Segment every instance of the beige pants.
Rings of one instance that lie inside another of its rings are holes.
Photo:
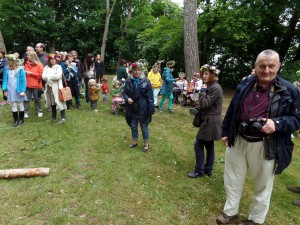
[[[224,178],[224,184],[227,196],[224,208],[224,213],[229,216],[232,216],[238,214],[240,200],[242,195],[243,188],[245,181],[248,167],[253,180],[255,188],[254,193],[253,200],[248,219],[258,223],[264,223],[269,207],[274,178],[275,160],[266,160],[264,151],[263,142],[257,142],[251,143],[239,136],[237,136],[234,147],[228,148],[227,146],[225,159]]]

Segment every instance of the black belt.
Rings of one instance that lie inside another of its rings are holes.
[[[249,136],[239,133],[240,136],[244,138],[247,142],[259,142],[264,140],[264,137],[259,137]]]

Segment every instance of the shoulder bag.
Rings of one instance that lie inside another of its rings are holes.
[[[65,87],[61,88],[58,89],[59,95],[59,97],[60,101],[64,101],[65,102],[69,100],[72,100],[72,95],[70,87],[67,86],[66,80],[64,74],[62,74],[63,79],[64,81]],[[58,84],[58,81],[57,82]]]

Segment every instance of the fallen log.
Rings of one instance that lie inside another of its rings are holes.
[[[32,177],[41,176],[43,177],[48,175],[50,169],[48,168],[23,168],[21,169],[12,169],[0,170],[0,178],[6,179],[21,178],[25,178]]]

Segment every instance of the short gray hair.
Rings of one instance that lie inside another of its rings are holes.
[[[275,56],[278,61],[278,63],[280,63],[280,59],[279,54],[275,51],[271,49],[266,49],[268,50],[265,50],[258,54],[258,55],[256,59],[255,63],[258,63],[259,59],[260,58],[264,56],[266,57],[270,57]]]

